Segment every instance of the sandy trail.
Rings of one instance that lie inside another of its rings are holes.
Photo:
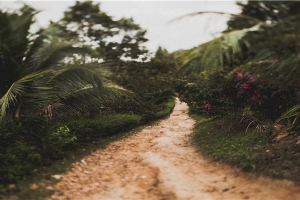
[[[62,179],[55,187],[55,192],[50,199],[91,200],[170,200],[229,199],[266,199],[270,200],[283,199],[300,199],[300,190],[290,182],[286,181],[276,181],[266,178],[258,178],[252,175],[245,174],[236,169],[233,169],[223,164],[212,162],[202,157],[198,150],[192,143],[192,132],[195,122],[187,114],[187,105],[176,99],[176,105],[173,112],[169,118],[161,121],[156,125],[147,127],[138,133],[122,140],[111,143],[107,148],[96,151],[79,162],[73,164],[73,169],[66,173]]]

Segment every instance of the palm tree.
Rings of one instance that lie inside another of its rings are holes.
[[[291,62],[298,62],[292,58],[292,54],[297,54],[297,35],[300,29],[298,22],[300,16],[298,11],[293,8],[300,7],[299,2],[271,2],[249,1],[246,5],[239,3],[243,8],[242,13],[238,15],[220,12],[202,12],[194,13],[181,17],[176,20],[186,17],[211,13],[222,15],[231,15],[232,19],[228,22],[229,28],[223,32],[221,36],[199,46],[182,52],[178,57],[182,62],[182,67],[180,71],[185,73],[185,75],[200,75],[203,71],[212,72],[216,70],[227,71],[232,72],[232,70],[240,70],[252,68],[253,71],[260,70],[263,64],[267,70],[261,73],[265,77],[271,75],[268,79],[278,83],[284,81],[296,81],[299,76],[294,74],[296,67]],[[275,63],[271,61],[278,59],[279,55],[284,63],[280,62]],[[275,69],[278,70],[278,75],[274,80],[274,73],[271,72]],[[288,70],[285,68],[293,65],[295,67]],[[276,46],[274,41],[281,45]]]
[[[58,37],[58,30],[53,26],[38,32],[38,34],[31,34],[29,30],[34,21],[34,15],[38,12],[26,5],[18,11],[12,13],[0,11],[0,107],[1,118],[10,116],[14,118],[44,114],[50,116],[57,115],[61,116],[63,113],[68,112],[68,116],[81,113],[83,110],[92,109],[99,106],[100,103],[110,98],[114,98],[123,95],[126,91],[105,83],[106,68],[107,64],[99,63],[96,58],[95,61],[86,61],[87,59],[91,60],[90,54],[94,51],[75,40]]]

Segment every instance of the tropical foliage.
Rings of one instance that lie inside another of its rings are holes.
[[[109,97],[116,96],[123,92],[105,84],[103,71],[105,65],[97,62],[88,62],[82,59],[92,51],[89,47],[85,46],[78,41],[74,40],[70,42],[64,38],[60,37],[59,30],[52,26],[44,30],[35,35],[30,35],[29,30],[30,26],[33,22],[33,17],[36,12],[28,6],[24,6],[19,12],[12,13],[2,12],[1,39],[1,97],[0,102],[2,117],[6,117],[10,116],[14,118],[25,117],[45,114],[51,117],[55,115],[63,115],[64,112],[68,112],[68,116],[82,112],[87,109],[91,109]]]
[[[208,101],[211,105],[211,114],[217,115],[228,114],[228,109],[243,116],[245,115],[245,111],[250,114],[252,120],[254,116],[263,120],[275,120],[288,109],[292,107],[300,102],[299,93],[299,72],[299,38],[300,27],[298,22],[300,18],[300,13],[296,8],[300,6],[299,2],[276,2],[250,1],[245,4],[239,3],[243,12],[239,15],[232,15],[228,25],[228,29],[222,33],[221,37],[216,38],[211,41],[189,50],[182,52],[178,57],[182,63],[182,67],[179,72],[179,75],[188,77],[190,83],[185,86],[181,84],[181,90],[186,91],[183,96],[201,112],[206,112],[204,106]],[[289,115],[285,114],[281,119],[287,118]],[[293,121],[296,123],[297,119]]]
[[[50,26],[35,33],[30,32],[31,26],[34,22],[34,16],[38,12],[25,4],[21,9],[11,12],[0,10],[0,143],[0,193],[3,184],[12,183],[22,179],[36,170],[38,166],[51,164],[52,160],[63,158],[68,150],[77,148],[82,145],[86,145],[100,138],[106,137],[130,129],[147,122],[167,116],[173,108],[169,102],[173,101],[174,93],[166,88],[158,89],[153,82],[153,88],[147,90],[146,79],[142,84],[135,82],[140,88],[133,91],[127,90],[115,84],[113,80],[122,83],[117,77],[121,77],[120,73],[116,73],[111,77],[111,69],[118,67],[125,73],[120,64],[127,63],[128,68],[134,69],[140,66],[137,62],[124,61],[120,60],[126,57],[136,59],[147,51],[139,45],[148,40],[144,37],[145,32],[130,19],[122,19],[116,22],[99,10],[99,5],[91,2],[77,3],[66,13],[64,19],[56,23],[51,23]],[[92,37],[90,44],[80,36],[79,32],[85,30],[86,23],[90,23],[88,27],[92,26],[85,37]],[[106,42],[107,38],[117,34],[123,36],[122,42]],[[79,31],[74,31],[68,26],[74,24],[79,27]],[[132,75],[126,76],[122,80],[132,79]],[[121,84],[129,90],[128,84]],[[91,14],[92,16],[89,20],[86,16]],[[78,9],[83,12],[78,15]],[[99,27],[106,29],[101,31]]]
[[[238,3],[241,7],[242,11],[240,15],[232,15],[228,23],[228,27],[220,36],[206,43],[180,53],[178,58],[181,62],[181,67],[177,74],[179,78],[176,86],[181,98],[189,104],[190,112],[196,121],[194,136],[195,143],[199,146],[202,153],[207,155],[215,160],[236,166],[246,171],[250,171],[275,178],[286,179],[299,183],[299,178],[300,126],[299,69],[299,41],[300,27],[298,22],[300,18],[300,3],[296,1],[249,1],[245,3]],[[208,12],[198,12],[191,15],[203,15]],[[222,15],[229,13],[215,12],[215,14]]]

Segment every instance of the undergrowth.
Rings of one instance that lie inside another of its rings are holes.
[[[233,125],[233,129],[227,129],[228,124],[228,119],[224,118],[212,119],[205,118],[201,116],[193,115],[192,117],[197,121],[194,132],[194,140],[200,149],[201,153],[210,157],[217,161],[221,161],[230,165],[240,167],[243,171],[254,172],[258,174],[265,175],[275,178],[285,179],[289,179],[300,185],[299,177],[300,168],[299,166],[300,160],[299,158],[300,148],[297,143],[297,134],[291,134],[278,142],[274,141],[274,135],[270,133],[259,134],[255,128],[252,128],[246,131],[245,127],[241,128],[237,122]]]
[[[36,130],[40,126],[33,126],[29,131],[28,126],[24,126],[16,124],[9,124],[6,130],[2,129],[0,132],[0,136],[4,138],[8,141],[17,142],[14,146],[10,145],[6,147],[1,145],[0,154],[0,161],[2,160],[0,167],[0,198],[8,198],[16,196],[20,199],[46,199],[52,192],[45,187],[50,186],[57,182],[51,175],[62,174],[69,169],[72,163],[79,160],[93,151],[101,148],[105,148],[110,142],[118,140],[128,136],[136,132],[143,125],[154,123],[155,121],[166,117],[170,115],[174,107],[175,103],[174,99],[171,99],[165,103],[165,108],[151,116],[147,121],[143,120],[141,116],[137,115],[120,114],[100,115],[92,119],[82,119],[67,123],[59,123],[52,131],[47,140],[32,140],[36,143],[28,143],[26,135],[19,135],[25,131],[36,137],[39,133],[34,133],[35,128]],[[32,184],[37,184],[38,188],[34,190],[29,189]],[[41,149],[37,152],[37,146],[45,146],[45,150]],[[44,130],[40,130],[41,133],[46,130],[46,126]],[[16,146],[17,144],[24,146]],[[19,128],[22,132],[18,131]]]

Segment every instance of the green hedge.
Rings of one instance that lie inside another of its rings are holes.
[[[49,159],[53,159],[62,158],[66,148],[74,142],[76,138],[72,135],[70,133],[68,128],[64,126],[60,127],[50,127],[45,119],[35,119],[22,122],[6,121],[2,122],[0,132],[0,185],[3,184],[15,182],[22,179],[33,172],[38,166],[46,164]]]
[[[77,137],[77,141],[80,142],[88,142],[93,141],[93,140],[98,138],[110,136],[120,132],[128,131],[129,130],[140,125],[141,123],[141,117],[137,115],[114,114],[113,114],[105,116],[103,115],[98,116],[96,119],[91,119],[77,120],[67,124],[67,125],[71,131],[71,133]]]

